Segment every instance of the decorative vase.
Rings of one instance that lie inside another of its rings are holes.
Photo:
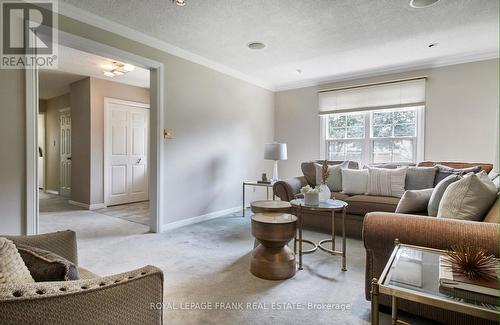
[[[315,192],[311,193],[305,193],[304,196],[304,204],[307,206],[315,206],[319,205],[319,193]]]
[[[331,195],[331,192],[328,186],[324,183],[322,183],[319,187],[320,192],[319,193],[319,202],[325,202],[330,199]]]

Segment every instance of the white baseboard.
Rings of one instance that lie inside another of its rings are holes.
[[[71,200],[68,201],[69,204],[84,208],[84,209],[91,210],[95,210],[104,208],[107,206],[103,203],[93,204],[90,205],[85,203],[78,202]]]
[[[59,195],[59,192],[54,190],[46,190],[45,192],[50,194]]]
[[[160,232],[165,232],[180,228],[186,226],[194,224],[213,219],[217,218],[233,213],[237,212],[242,210],[241,206],[227,209],[213,212],[207,214],[186,219],[177,221],[170,223],[162,225]]]

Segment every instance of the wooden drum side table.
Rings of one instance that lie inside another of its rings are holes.
[[[266,200],[263,200],[259,201],[255,201],[251,203],[251,211],[254,213],[290,213],[291,211],[291,207],[292,207],[290,203],[286,201]]]
[[[346,238],[345,223],[346,209],[348,205],[345,201],[330,199],[324,202],[321,202],[317,205],[313,206],[305,205],[304,199],[296,199],[289,202],[290,204],[297,209],[298,227],[298,238],[297,240],[299,244],[299,270],[303,270],[302,263],[302,255],[305,253],[310,253],[316,251],[318,248],[333,255],[342,255],[342,271],[347,271],[346,264]],[[332,224],[332,233],[331,238],[322,240],[317,244],[302,238],[303,210],[310,212],[331,212]],[[335,223],[334,221],[336,212],[342,212],[342,250],[340,251],[336,250],[335,239]],[[314,248],[304,252],[302,246],[303,242],[307,242],[313,244]],[[324,246],[324,244],[330,242],[331,242],[331,249]]]
[[[284,213],[257,213],[252,216],[252,235],[258,240],[259,244],[252,250],[251,265],[251,273],[257,277],[269,280],[282,280],[290,278],[294,276],[296,271],[295,254],[287,245],[289,241],[295,237],[296,231],[297,217],[293,215]]]

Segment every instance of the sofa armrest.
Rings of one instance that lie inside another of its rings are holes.
[[[49,324],[60,325],[67,324],[82,325],[93,324],[158,325],[162,324],[163,307],[163,272],[157,268],[150,265],[130,272],[100,278],[69,281],[0,285],[0,315],[1,323],[7,325],[28,324]]]
[[[499,245],[498,240],[500,232],[498,224],[449,219],[403,214],[376,212],[366,214],[363,225],[363,240],[366,249],[383,252],[391,253],[394,247],[394,241],[397,237],[401,243],[439,249],[449,249],[451,245],[461,243],[461,244],[478,246],[486,249],[497,257],[499,253]]]
[[[306,179],[303,175],[299,177],[296,177],[285,180],[281,180],[274,183],[273,188],[274,194],[279,197],[283,201],[289,201],[293,200],[295,195],[299,193],[300,189],[308,184]]]
[[[398,238],[400,243],[445,250],[456,244],[472,245],[485,248],[492,254],[498,257],[499,253],[499,246],[500,224],[477,222],[412,215],[381,212],[373,212],[367,214],[364,219],[362,236],[366,252],[365,290],[366,298],[370,298],[371,279],[379,277],[394,248],[394,241]]]
[[[14,244],[22,244],[46,250],[54,253],[72,262],[78,266],[76,232],[69,230],[64,231],[60,231],[52,233],[26,236],[3,236],[6,238],[14,242]]]

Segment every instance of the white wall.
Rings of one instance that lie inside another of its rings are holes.
[[[425,159],[430,160],[496,163],[496,133],[499,104],[499,75],[499,59],[415,71],[340,82],[279,92],[275,93],[276,141],[288,143],[288,160],[280,163],[280,172],[282,177],[291,177],[300,175],[300,162],[320,158],[320,142],[317,92],[320,90],[427,75],[425,122]]]

